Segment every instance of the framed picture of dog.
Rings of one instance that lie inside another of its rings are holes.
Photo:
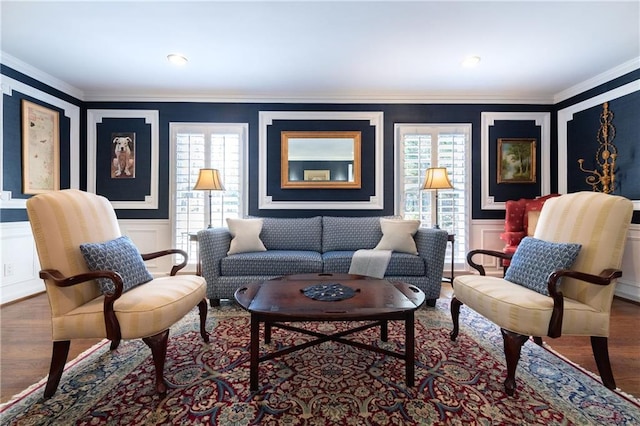
[[[23,99],[21,103],[22,109],[22,160],[23,194],[37,194],[60,189],[60,155],[59,112]]]
[[[111,168],[111,179],[120,179],[135,178],[135,132],[120,132],[111,134],[112,147]]]

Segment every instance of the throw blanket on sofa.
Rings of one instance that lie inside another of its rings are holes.
[[[374,250],[360,249],[355,252],[352,258],[350,267],[349,274],[363,275],[378,278],[383,278],[392,254],[392,250]]]

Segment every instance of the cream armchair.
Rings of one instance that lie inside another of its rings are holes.
[[[604,386],[613,389],[615,384],[608,353],[608,343],[610,312],[616,281],[621,275],[621,262],[633,209],[632,203],[626,198],[594,192],[580,192],[549,199],[544,205],[533,237],[522,250],[524,239],[512,257],[499,251],[473,250],[467,256],[469,264],[481,274],[456,277],[453,283],[454,296],[450,307],[454,326],[450,339],[455,340],[459,332],[460,305],[466,305],[499,326],[503,335],[508,375],[504,383],[506,394],[513,395],[516,389],[515,374],[522,346],[532,336],[539,345],[543,336],[554,338],[564,335],[590,336],[593,352]],[[474,255],[489,255],[512,260],[504,278],[484,276],[484,268],[473,260]],[[561,259],[563,250],[577,247],[577,258],[560,269],[551,264]],[[537,242],[542,251],[530,250]],[[547,266],[548,273],[539,274]],[[539,277],[530,273],[537,269]],[[535,280],[535,285],[529,289],[530,282]],[[529,280],[522,277],[529,274]]]
[[[109,270],[90,270],[80,247],[92,243],[101,243],[118,239],[121,235],[114,210],[106,198],[77,190],[63,190],[34,196],[27,201],[27,210],[35,241],[41,268],[40,276],[44,281],[52,313],[53,352],[49,376],[45,389],[45,398],[51,397],[57,389],[67,358],[71,340],[81,338],[106,338],[111,340],[111,350],[116,349],[122,339],[141,338],[151,349],[156,371],[155,390],[163,395],[166,391],[163,375],[170,326],[179,320],[196,306],[200,308],[200,332],[205,342],[209,340],[205,327],[207,308],[205,297],[206,285],[204,278],[190,275],[176,275],[177,271],[186,265],[188,255],[180,250],[169,250],[141,255],[132,247],[143,270],[150,280],[126,291],[125,284],[129,282],[128,272],[120,274]],[[184,259],[182,263],[174,266],[168,276],[154,278],[149,274],[141,261],[172,254],[180,254]],[[96,280],[104,279],[112,289],[103,294]]]

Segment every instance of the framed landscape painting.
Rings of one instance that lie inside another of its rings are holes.
[[[23,99],[22,104],[22,160],[23,194],[37,194],[60,189],[59,112]]]
[[[532,138],[499,138],[497,146],[497,183],[536,183],[536,139]]]

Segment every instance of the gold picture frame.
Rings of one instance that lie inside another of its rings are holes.
[[[281,189],[361,189],[361,131],[281,131]]]
[[[537,140],[534,138],[499,138],[497,146],[497,183],[536,183],[536,146]]]
[[[23,99],[21,104],[22,114],[22,160],[23,194],[36,194],[60,190],[60,146],[59,123],[59,112]]]

